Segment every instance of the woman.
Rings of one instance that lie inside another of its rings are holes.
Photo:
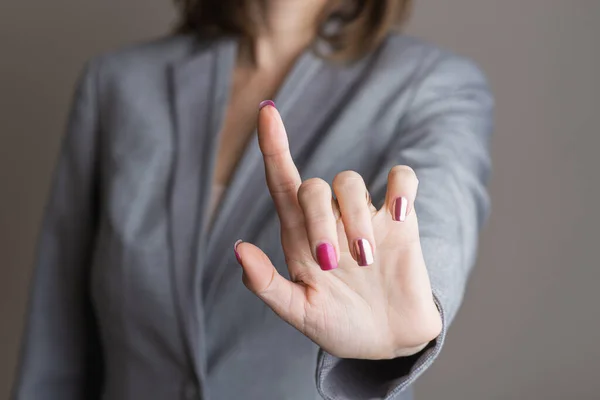
[[[488,150],[492,102],[484,77],[471,62],[391,30],[408,13],[408,0],[375,0],[330,2],[325,0],[253,1],[188,0],[180,2],[183,18],[180,34],[99,57],[88,64],[79,84],[42,234],[15,399],[227,399],[409,399],[410,385],[436,358],[458,307],[475,257],[478,230],[489,208],[485,187],[490,167]]]

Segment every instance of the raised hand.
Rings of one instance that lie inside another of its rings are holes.
[[[422,349],[441,332],[441,318],[434,301],[420,244],[417,217],[413,206],[419,182],[411,168],[397,165],[389,173],[385,205],[378,211],[372,204],[362,176],[353,171],[340,172],[333,181],[334,201],[331,187],[322,179],[314,178],[302,182],[291,156],[283,122],[272,102],[264,102],[259,113],[258,138],[264,161],[268,187],[275,204],[281,225],[281,240],[291,280],[281,276],[263,251],[250,243],[238,241],[235,245],[236,256],[243,268],[243,283],[282,318],[331,354],[342,358],[387,359],[414,354]]]

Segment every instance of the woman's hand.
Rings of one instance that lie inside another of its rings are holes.
[[[245,285],[285,320],[331,354],[342,358],[387,359],[415,354],[441,333],[441,318],[434,301],[420,245],[417,217],[413,207],[418,181],[411,168],[397,165],[389,173],[385,204],[379,211],[373,207],[362,177],[354,171],[341,172],[334,179],[332,188],[338,201],[332,200],[332,190],[326,182],[317,178],[302,181],[290,154],[286,133],[280,115],[271,102],[259,112],[258,130],[259,142],[264,158],[267,183],[281,222],[281,236],[291,281],[281,277],[266,255],[253,244],[237,241],[236,254],[244,270],[243,279]]]

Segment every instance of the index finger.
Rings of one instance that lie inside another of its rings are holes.
[[[259,145],[263,157],[268,188],[273,199],[283,228],[291,228],[296,227],[303,222],[303,215],[296,196],[301,183],[301,177],[294,163],[290,152],[288,138],[281,117],[274,104],[270,99],[260,103],[257,129]]]

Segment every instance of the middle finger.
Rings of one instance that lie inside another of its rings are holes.
[[[331,189],[328,183],[321,179],[317,178],[305,180],[301,185],[298,192],[298,200],[304,215],[306,229],[312,253],[314,258],[318,263],[322,270],[326,271],[335,269],[338,265],[340,252],[338,242],[336,217],[333,206],[332,201]]]

